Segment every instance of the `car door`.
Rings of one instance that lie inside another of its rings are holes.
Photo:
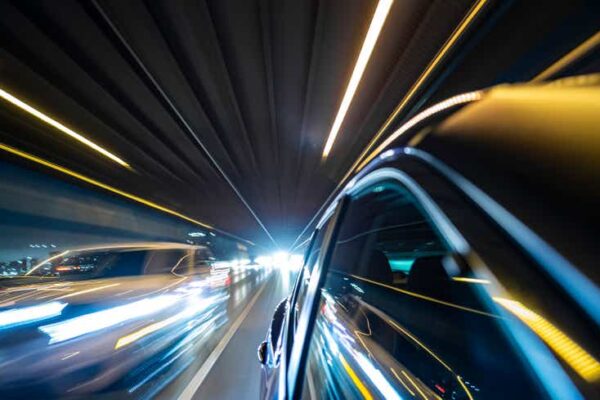
[[[577,387],[581,378],[596,379],[592,372],[582,376],[580,366],[568,362],[569,355],[556,348],[561,337],[574,348],[575,353],[583,357],[593,371],[597,362],[594,356],[558,326],[526,304],[538,304],[540,299],[551,300],[566,311],[570,304],[552,289],[538,269],[483,219],[454,191],[441,191],[442,181],[428,187],[445,207],[459,210],[452,221],[416,180],[396,169],[383,168],[362,179],[351,191],[348,205],[332,243],[331,255],[316,299],[318,306],[310,336],[304,345],[307,355],[299,385],[302,398],[417,398],[421,399],[526,398],[578,398],[579,390],[591,390],[586,383]],[[419,179],[429,179],[431,171],[419,170]],[[539,282],[540,288],[532,290],[529,279]],[[468,234],[469,241],[453,222],[458,223]]]

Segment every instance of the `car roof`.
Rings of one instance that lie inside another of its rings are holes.
[[[585,271],[595,282],[599,282],[599,272],[595,265],[598,258],[597,238],[600,234],[600,213],[597,208],[600,203],[600,75],[591,75],[539,85],[507,85],[489,90],[481,98],[460,109],[432,127],[422,137],[414,136],[412,145],[441,161],[484,192],[539,235],[560,253]]]
[[[319,227],[328,219],[340,198],[360,179],[375,169],[389,165],[395,157],[384,157],[391,150],[413,148],[428,155],[457,172],[503,207],[579,268],[596,283],[600,282],[600,272],[595,265],[600,252],[596,237],[600,237],[600,214],[597,210],[600,199],[600,73],[563,79],[548,83],[502,85],[488,89],[455,96],[420,112],[398,128],[367,158],[370,162],[362,165],[345,187],[328,206],[320,218]]]

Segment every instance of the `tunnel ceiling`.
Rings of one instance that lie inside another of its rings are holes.
[[[356,158],[401,101],[476,2],[468,0],[395,0],[329,158],[321,160],[322,151],[378,1],[355,0],[303,1],[186,0],[168,1],[57,1],[4,1],[0,1],[0,87],[123,158],[132,168],[126,169],[7,103],[0,102],[0,137],[2,142],[163,205],[224,230],[268,246],[272,242],[240,198],[246,202],[280,246],[289,245],[321,205]],[[406,111],[399,114],[391,127],[398,124],[407,113],[446,96],[498,83],[530,79],[599,29],[596,2],[490,1],[484,2],[481,11],[415,96]]]

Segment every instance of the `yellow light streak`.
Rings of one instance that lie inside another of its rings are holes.
[[[400,113],[412,99],[421,87],[446,56],[452,48],[458,41],[466,30],[475,19],[484,7],[488,0],[478,0],[472,7],[435,56],[395,109],[363,151],[350,170],[350,174],[367,154],[369,154],[370,150],[381,137]]]
[[[481,99],[484,94],[480,91],[474,91],[454,96],[432,106],[419,113],[405,123],[387,138],[367,157],[360,163],[356,170],[356,172],[360,171],[364,167],[381,152],[394,141],[403,134],[424,120],[436,114],[452,107],[476,101]]]
[[[180,315],[176,315],[162,321],[149,325],[137,331],[125,336],[121,337],[116,343],[114,348],[115,350],[130,344],[140,339],[145,336],[164,328],[174,323],[183,317]]]
[[[444,301],[417,293],[398,288],[393,286],[384,284],[380,282],[375,281],[365,278],[354,275],[350,275],[352,278],[373,284],[413,297],[432,302],[454,308],[461,310],[478,314],[493,318],[500,318],[497,316],[486,312],[471,308],[448,302]]]
[[[453,370],[431,350],[428,347],[409,332],[401,327],[391,319],[387,321],[395,328],[410,338],[429,354],[433,357],[449,371],[453,373]]]
[[[558,60],[532,79],[531,82],[538,82],[546,80],[556,74],[600,45],[600,31],[596,33]]]
[[[178,212],[148,200],[121,190],[88,177],[66,168],[42,159],[38,157],[4,144],[0,143],[0,149],[50,168],[92,185],[103,189],[147,206],[177,217],[200,226],[210,229],[214,229],[213,227],[197,220],[186,216]]]
[[[56,259],[60,258],[69,253],[69,250],[67,250],[63,252],[49,258],[39,263],[26,273],[25,276],[29,275],[43,265],[47,263]],[[0,149],[2,146],[2,144],[0,144]]]
[[[464,383],[461,377],[457,375],[457,379],[460,384],[464,390],[467,395],[469,399],[470,400],[474,400],[472,395],[470,391]]]
[[[372,357],[372,353],[370,351],[368,347],[362,338],[362,337],[360,336],[365,334],[357,330],[356,330],[354,331],[355,335],[360,342],[363,347],[367,352],[370,357]],[[367,336],[369,336],[368,334]]]
[[[403,380],[392,367],[391,369],[390,367],[391,371],[396,378],[412,396],[415,396],[415,393],[405,384]]]
[[[128,243],[106,244],[88,247],[78,247],[70,249],[70,251],[85,252],[89,251],[106,250],[133,249],[148,249],[152,250],[169,249],[191,250],[201,248],[206,248],[206,246],[198,245],[192,245],[181,243],[159,242],[126,242]]]
[[[91,148],[99,153],[124,167],[130,168],[129,164],[117,156],[97,144],[52,118],[0,88],[0,97],[19,108],[76,140]]]
[[[546,319],[525,306],[521,302],[493,296],[493,300],[501,305],[512,313],[530,328],[534,332],[578,374],[584,379],[589,382],[596,382],[600,377],[600,363],[567,335]]]
[[[339,358],[344,368],[362,395],[364,399],[372,400],[373,398],[369,391],[362,382],[355,372],[347,362],[343,356],[339,353]]]
[[[392,4],[394,0],[380,0],[374,14],[357,60],[334,122],[323,150],[322,158],[326,158],[329,154],[343,122],[369,60]]]
[[[418,393],[422,396],[424,400],[429,400],[413,379],[403,370],[401,370],[401,372],[409,381],[416,389]]]
[[[111,284],[92,288],[75,292],[70,294],[68,294],[58,297],[53,300],[56,300],[63,299],[78,296],[84,294],[102,290],[107,288],[117,286],[121,284],[119,283],[114,283],[116,284]]]
[[[486,279],[471,278],[463,277],[453,277],[452,280],[460,282],[470,283],[485,284],[490,284],[490,281]]]

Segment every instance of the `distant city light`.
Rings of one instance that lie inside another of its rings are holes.
[[[63,252],[44,260],[33,267],[24,275],[29,275],[43,265],[49,263],[49,262],[62,257],[69,253],[69,250],[67,250]]]
[[[326,158],[329,154],[347,113],[353,98],[360,82],[385,21],[394,0],[380,0],[371,21],[369,28],[358,57],[345,93],[323,150],[322,157]]]

